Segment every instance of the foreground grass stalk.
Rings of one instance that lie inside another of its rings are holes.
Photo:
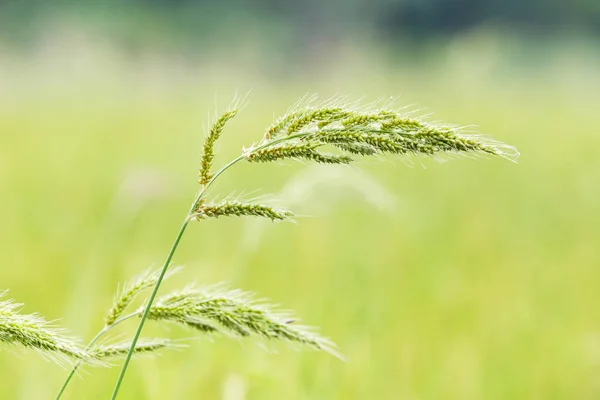
[[[131,345],[124,362],[112,394],[111,399],[116,399],[121,385],[141,334],[145,322],[153,302],[156,297],[161,284],[165,276],[171,261],[177,249],[181,239],[190,221],[190,213],[194,210],[195,206],[200,199],[202,194],[202,191],[201,193],[194,202],[190,212],[189,212],[180,228],[178,233],[166,259],[156,283],[149,298],[146,308],[145,308],[132,341]]]
[[[141,318],[134,336],[129,350],[122,367],[110,400],[116,399],[137,344],[151,308],[169,267],[170,263],[189,224],[193,217],[194,212],[202,199],[206,191],[221,174],[238,162],[244,159],[244,156],[239,156],[233,160],[219,170],[205,185],[197,196],[189,210],[183,223],[180,228],[163,266],[162,267],[158,278],[142,314]]]
[[[128,353],[123,364],[112,394],[111,400],[116,399],[137,344],[151,308],[169,267],[171,261],[190,222],[194,217],[194,213],[207,190],[215,181],[222,174],[228,169],[240,161],[246,159],[246,155],[242,154],[234,159],[217,171],[203,187],[192,204],[170,250],[165,262],[162,267],[158,278],[146,305],[134,336]],[[254,151],[261,150],[288,140],[291,140],[306,136],[305,134],[297,134],[270,141],[262,145],[255,148]]]

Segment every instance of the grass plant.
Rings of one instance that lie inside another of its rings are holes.
[[[341,357],[336,345],[310,328],[297,323],[297,319],[268,305],[265,301],[255,301],[250,293],[219,286],[198,287],[191,286],[159,296],[158,292],[164,280],[181,269],[170,265],[185,232],[191,222],[227,216],[250,216],[279,221],[291,220],[294,215],[291,211],[231,198],[220,201],[207,201],[208,191],[227,170],[239,163],[262,163],[295,160],[325,164],[351,164],[364,157],[386,159],[388,155],[398,156],[491,155],[513,160],[519,155],[514,147],[481,136],[464,133],[463,129],[445,124],[433,124],[386,106],[361,106],[336,99],[320,103],[315,97],[309,97],[302,100],[265,130],[261,138],[241,151],[238,156],[218,169],[214,170],[215,145],[231,119],[237,116],[239,108],[233,107],[215,120],[205,140],[198,176],[200,189],[193,200],[163,264],[159,270],[142,274],[123,287],[119,292],[105,319],[105,325],[85,348],[36,316],[19,314],[18,305],[9,301],[0,302],[0,341],[35,349],[54,359],[70,361],[73,366],[56,399],[61,397],[79,367],[86,364],[105,365],[110,358],[123,357],[124,361],[111,397],[117,398],[132,357],[136,354],[153,354],[162,349],[181,348],[180,344],[165,338],[141,338],[146,321],[181,325],[201,334],[219,334],[236,337],[259,337],[269,340],[275,339],[302,345]],[[106,337],[116,326],[135,318],[140,319],[132,340],[117,342]],[[131,310],[136,299],[147,291],[151,291],[136,309]]]

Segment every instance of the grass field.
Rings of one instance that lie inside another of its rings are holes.
[[[100,327],[117,285],[148,266],[161,264],[197,187],[195,181],[202,136],[209,112],[225,109],[236,88],[243,92],[254,87],[248,104],[223,137],[217,162],[227,161],[258,137],[273,118],[306,92],[373,98],[400,94],[397,105],[414,104],[436,113],[432,118],[470,126],[518,147],[522,155],[517,165],[500,159],[454,159],[444,164],[428,159],[395,160],[391,163],[372,162],[327,171],[304,165],[241,165],[230,172],[212,194],[246,193],[250,196],[276,193],[281,203],[304,215],[297,224],[274,224],[238,219],[221,219],[192,226],[174,262],[186,265],[185,271],[167,284],[230,282],[290,309],[337,342],[348,359],[345,363],[325,354],[268,344],[269,352],[255,342],[199,338],[189,341],[189,349],[134,361],[122,391],[122,399],[590,399],[600,398],[600,250],[600,135],[600,71],[565,55],[535,66],[515,67],[468,49],[426,67],[386,64],[373,69],[370,60],[317,74],[308,72],[287,80],[237,68],[177,71],[171,65],[146,69],[140,64],[86,62],[76,71],[21,62],[5,63],[0,81],[0,288],[10,289],[9,296],[25,304],[25,311],[41,313],[88,341]],[[4,347],[0,355],[0,399],[47,399],[57,391],[68,371],[33,355]],[[110,393],[119,369],[87,369],[74,381],[65,399],[106,399]],[[189,339],[194,334],[174,328],[170,332],[148,325],[148,331]]]

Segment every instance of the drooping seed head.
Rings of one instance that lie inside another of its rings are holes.
[[[287,220],[293,217],[293,213],[286,210],[276,209],[272,207],[260,204],[254,204],[231,200],[227,200],[220,203],[214,204],[208,204],[200,203],[192,216],[198,220],[210,218],[217,218],[220,216],[251,216],[268,218],[274,221],[279,220],[277,221]]]
[[[227,290],[222,285],[205,288],[189,287],[183,290],[162,296],[151,306],[148,318],[153,320],[170,322],[197,329],[204,332],[229,334],[235,336],[249,337],[256,336],[271,340],[278,340],[305,345],[314,349],[326,351],[340,357],[335,345],[329,340],[318,335],[310,328],[291,322],[297,320],[286,313],[274,310],[263,302],[253,300],[252,294],[237,290]]]
[[[514,147],[478,136],[465,134],[459,129],[449,125],[428,123],[408,114],[385,108],[349,106],[331,101],[319,106],[313,98],[305,106],[294,109],[280,118],[268,130],[263,141],[245,153],[247,160],[257,162],[266,162],[289,158],[295,158],[332,163],[344,163],[352,161],[346,156],[328,155],[324,159],[314,155],[317,148],[323,145],[331,145],[345,153],[364,156],[376,155],[382,153],[399,154],[434,155],[446,153],[464,154],[473,153],[496,155],[512,160],[519,156]]]
[[[323,143],[295,143],[286,143],[264,148],[252,148],[245,150],[244,154],[247,161],[252,162],[270,162],[288,159],[303,159],[325,164],[350,164],[354,159],[344,155],[335,155],[322,153],[316,150]]]
[[[9,300],[0,301],[0,342],[16,345],[20,345],[27,349],[32,349],[37,351],[44,356],[59,363],[65,362],[82,362],[90,364],[98,364],[99,360],[95,357],[84,350],[77,340],[64,335],[63,330],[53,327],[40,316],[33,314],[23,314],[19,313],[21,305]]]

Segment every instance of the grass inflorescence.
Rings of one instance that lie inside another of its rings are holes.
[[[253,162],[269,162],[287,159],[303,159],[325,164],[348,164],[353,161],[350,157],[342,155],[335,155],[323,153],[316,150],[322,145],[318,143],[286,143],[275,146],[256,150],[252,149],[248,150],[245,156],[248,161]]]
[[[247,161],[269,162],[289,158],[299,158],[327,163],[349,163],[354,160],[349,156],[372,156],[380,154],[405,155],[409,154],[433,156],[446,153],[461,154],[485,154],[499,156],[510,159],[518,158],[518,153],[514,147],[475,135],[466,134],[459,128],[446,124],[432,124],[408,114],[389,109],[363,108],[355,106],[343,107],[335,107],[328,104],[322,105],[310,103],[297,110],[293,110],[276,121],[266,132],[262,141],[244,151]],[[342,155],[327,155],[321,159],[320,149],[329,145],[341,151]],[[274,146],[267,145],[276,142]]]
[[[226,112],[216,119],[205,140],[198,181],[201,184],[205,184],[209,182],[213,175],[210,172],[214,158],[214,146],[216,142],[221,135],[228,121],[235,117],[238,113],[238,109],[234,109]]]
[[[286,210],[278,209],[265,205],[259,204],[254,204],[233,200],[227,200],[219,203],[208,204],[200,203],[192,215],[195,219],[200,220],[210,218],[217,218],[220,216],[251,216],[268,218],[274,221],[278,220],[281,221],[290,219],[294,214],[291,212]]]
[[[296,323],[297,319],[292,317],[289,313],[275,310],[273,306],[269,306],[267,302],[253,300],[253,294],[239,290],[229,290],[221,286],[214,286],[205,288],[188,287],[178,292],[174,292],[161,297],[151,306],[148,318],[152,320],[172,322],[196,329],[202,332],[220,333],[243,337],[257,336],[271,340],[275,339],[305,345],[318,350],[323,350],[338,356],[335,344],[329,340],[316,334],[313,329]]]
[[[65,335],[64,330],[54,327],[47,321],[38,315],[34,314],[20,314],[21,305],[10,300],[2,300],[0,304],[0,342],[13,345],[19,345],[27,349],[32,349],[39,352],[45,357],[58,362],[73,362],[77,361],[94,364],[98,364],[99,358],[89,353],[82,348],[78,341]]]
[[[154,271],[152,272],[146,271],[126,284],[116,297],[113,305],[107,314],[105,321],[105,326],[107,327],[112,326],[139,294],[148,289],[152,288],[156,283],[159,277],[159,271]],[[167,273],[166,279],[180,270],[180,267],[172,267]]]

